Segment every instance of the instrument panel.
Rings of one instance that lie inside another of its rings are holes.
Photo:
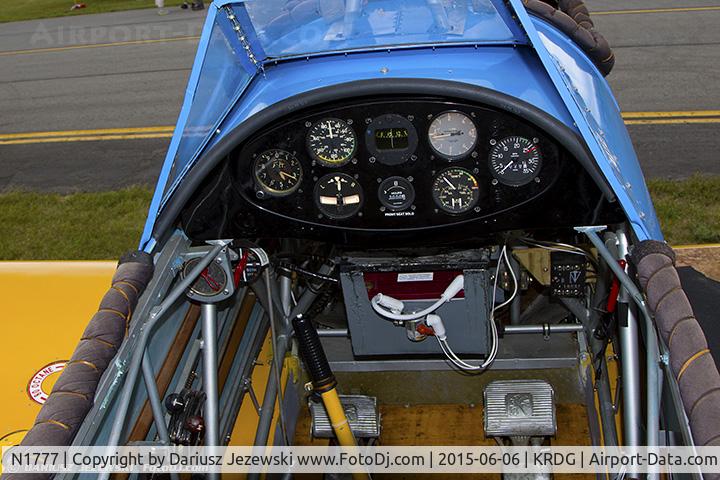
[[[302,223],[352,229],[385,230],[419,229],[461,223],[500,213],[534,199],[554,183],[560,168],[560,148],[540,131],[508,114],[473,105],[428,99],[394,100],[362,102],[321,110],[267,129],[241,147],[230,160],[236,191],[248,202],[265,212]]]
[[[386,248],[467,242],[508,230],[554,229],[576,225],[618,222],[624,218],[618,203],[608,202],[588,172],[565,148],[540,128],[509,111],[437,97],[407,95],[339,99],[332,103],[305,107],[260,128],[237,144],[217,167],[205,177],[181,212],[180,223],[190,239],[199,241],[216,238],[299,238],[366,248]]]

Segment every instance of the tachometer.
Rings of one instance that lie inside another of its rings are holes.
[[[307,136],[307,144],[309,152],[313,158],[324,166],[337,167],[344,165],[350,161],[356,150],[357,140],[354,130],[348,123],[342,120],[334,118],[326,118],[312,125]]]
[[[465,156],[472,151],[475,146],[477,139],[477,130],[472,120],[466,114],[456,111],[450,111],[441,114],[434,118],[429,126],[428,137],[430,145],[437,154],[449,160],[455,160]]]
[[[319,179],[315,187],[314,196],[316,204],[319,210],[326,216],[333,219],[343,219],[348,218],[359,212],[363,202],[363,191],[358,181],[350,175],[342,173],[335,173],[326,175]]]
[[[490,154],[490,169],[493,176],[502,184],[518,187],[528,184],[536,178],[542,165],[542,157],[536,141],[532,141],[524,137],[513,136],[502,139],[495,144]]]
[[[458,167],[451,167],[439,173],[435,178],[432,185],[432,195],[433,199],[440,209],[451,214],[460,214],[468,211],[475,207],[478,202],[480,193],[477,180],[468,170]]]
[[[263,152],[256,158],[254,166],[254,176],[260,187],[259,196],[266,194],[273,196],[283,196],[288,195],[294,192],[299,188],[303,174],[303,170],[299,161],[289,152],[279,149],[272,149]]]

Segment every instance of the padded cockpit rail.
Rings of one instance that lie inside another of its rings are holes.
[[[528,10],[542,18],[558,28],[572,39],[589,57],[605,77],[610,73],[614,65],[615,60],[614,55],[607,41],[600,33],[596,31],[587,8],[582,0],[560,0],[556,2],[552,2],[545,0],[523,0],[523,3]]]
[[[648,239],[636,246],[630,259],[637,268],[640,284],[646,294],[649,307],[654,314],[658,329],[670,352],[670,364],[678,383],[695,444],[699,446],[720,446],[720,374],[709,350],[706,338],[698,322],[695,318],[691,305],[682,287],[675,265],[675,253],[666,243]]]
[[[33,426],[21,442],[21,446],[69,446],[92,405],[97,386],[103,374],[115,356],[126,335],[129,321],[141,295],[152,277],[154,269],[152,258],[148,253],[137,251],[125,254],[120,260],[109,289],[102,299],[97,311],[88,324],[79,343],[39,413]],[[22,474],[22,480],[49,478],[50,474]],[[3,480],[14,478],[14,475],[3,475]]]

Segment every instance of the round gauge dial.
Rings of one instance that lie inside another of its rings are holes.
[[[338,167],[344,165],[350,161],[356,150],[357,140],[355,133],[351,126],[346,122],[342,120],[334,118],[326,118],[314,124],[310,129],[307,138],[307,143],[308,149],[312,157],[322,165],[330,167]]]
[[[493,148],[490,154],[490,167],[492,175],[501,183],[511,186],[523,186],[532,181],[538,174],[542,165],[542,158],[538,147],[535,142],[521,136],[511,136],[500,140]]]
[[[223,268],[215,262],[211,262],[208,267],[204,269],[200,275],[190,288],[194,295],[206,297],[212,297],[223,291],[227,285],[227,276]],[[183,269],[183,276],[187,275],[197,264],[201,258],[194,258],[185,262]]]
[[[450,111],[441,114],[434,118],[431,123],[428,132],[428,136],[430,145],[437,154],[449,160],[454,160],[463,157],[472,151],[476,144],[477,140],[477,131],[475,125],[469,116],[457,111]]]
[[[468,170],[458,167],[451,167],[441,172],[435,177],[432,187],[432,196],[436,204],[444,211],[451,214],[459,214],[464,213],[475,207],[478,202],[480,193],[477,180]]]
[[[363,191],[358,181],[350,175],[342,173],[335,173],[326,175],[319,180],[315,187],[314,196],[317,207],[325,216],[335,219],[343,219],[348,218],[356,214],[361,208],[363,201]]]
[[[380,184],[378,192],[379,199],[383,206],[390,210],[395,211],[404,210],[411,206],[415,198],[415,191],[411,182],[404,177],[394,176],[386,179]]]
[[[254,175],[262,191],[272,196],[284,196],[292,193],[299,188],[303,174],[303,170],[299,161],[289,152],[279,149],[273,149],[262,152],[256,159],[254,166]]]

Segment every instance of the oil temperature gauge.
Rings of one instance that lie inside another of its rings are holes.
[[[316,184],[314,194],[315,202],[319,210],[326,216],[333,219],[343,219],[348,218],[356,214],[361,208],[363,201],[363,191],[358,181],[350,175],[342,173],[334,173],[323,176]]]
[[[451,167],[441,172],[435,177],[432,187],[432,195],[433,199],[440,209],[451,214],[460,214],[468,211],[475,207],[479,199],[479,189],[477,179],[466,169],[458,167]]]

